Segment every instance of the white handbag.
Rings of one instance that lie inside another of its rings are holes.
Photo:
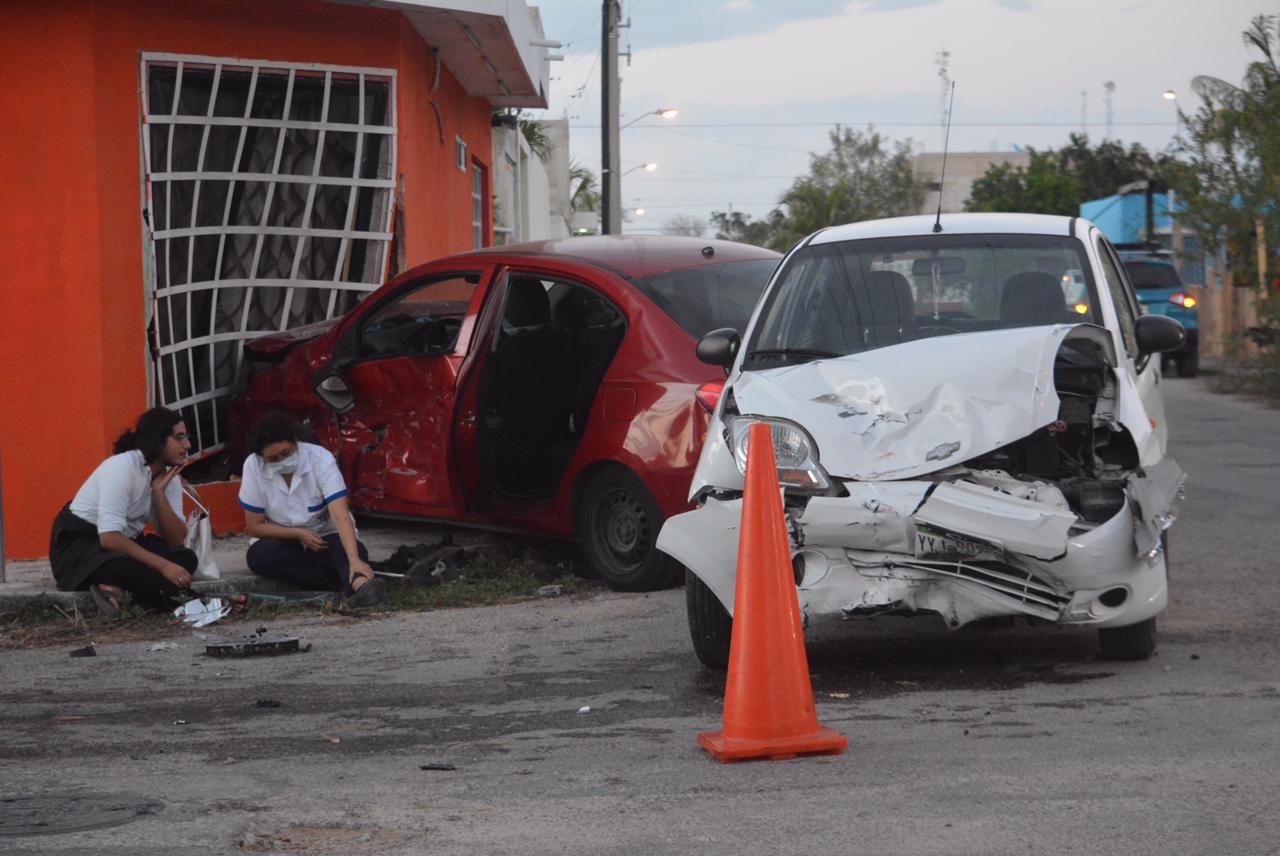
[[[208,509],[195,489],[184,481],[182,485],[183,492],[193,505],[193,509],[186,519],[186,533],[185,546],[195,552],[198,559],[198,566],[192,578],[196,580],[214,580],[220,578],[220,569],[213,553],[213,538]]]

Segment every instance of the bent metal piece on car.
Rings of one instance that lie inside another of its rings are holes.
[[[744,325],[780,254],[747,245],[690,238],[613,236],[563,239],[500,247],[453,256],[415,268],[383,286],[343,318],[255,340],[246,352],[256,372],[232,408],[229,434],[240,443],[254,420],[271,410],[287,410],[305,423],[340,462],[355,510],[580,539],[594,572],[615,588],[640,590],[678,583],[682,569],[653,546],[667,516],[689,509],[687,489],[724,371],[696,360],[696,339],[716,327]],[[233,460],[242,460],[244,448],[232,448]]]
[[[1143,660],[1154,651],[1156,616],[1167,602],[1166,537],[1183,491],[1184,473],[1165,455],[1167,430],[1161,396],[1160,353],[1180,347],[1184,331],[1173,318],[1143,314],[1115,251],[1095,226],[1084,219],[1033,215],[947,215],[936,234],[934,217],[897,218],[826,229],[801,242],[780,264],[741,340],[735,330],[712,331],[697,346],[702,359],[730,368],[691,486],[697,509],[667,520],[658,547],[686,565],[688,610],[695,651],[709,665],[725,664],[731,632],[747,429],[755,421],[770,425],[784,497],[800,605],[806,620],[897,614],[936,613],[952,628],[987,617],[1012,616],[1097,628],[1104,657]]]

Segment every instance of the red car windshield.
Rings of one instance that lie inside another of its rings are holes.
[[[705,265],[666,272],[635,280],[633,284],[683,329],[696,339],[715,329],[729,326],[743,333],[756,302],[777,265],[777,260],[763,259],[748,261]]]

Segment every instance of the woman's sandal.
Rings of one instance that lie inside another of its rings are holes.
[[[90,586],[90,593],[99,612],[103,618],[110,620],[119,618],[122,611],[120,600],[125,592],[117,586],[104,584],[95,584]]]
[[[358,577],[365,581],[348,597],[348,605],[354,607],[363,607],[376,605],[383,600],[385,593],[385,585],[382,579],[377,577]],[[353,587],[355,582],[353,579]]]

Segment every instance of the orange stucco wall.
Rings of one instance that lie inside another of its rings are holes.
[[[148,406],[139,124],[139,54],[144,51],[395,69],[397,73],[397,174],[403,177],[405,255],[409,265],[471,247],[470,177],[454,167],[454,135],[466,140],[471,156],[489,167],[491,109],[485,100],[468,96],[446,68],[434,94],[431,49],[399,13],[317,0],[185,0],[179,4],[149,0],[6,0],[0,12],[0,114],[4,129],[0,143],[0,312],[5,328],[0,345],[0,461],[6,557],[31,558],[47,554],[49,522],[126,427]],[[432,102],[439,108],[446,137],[442,145]]]

